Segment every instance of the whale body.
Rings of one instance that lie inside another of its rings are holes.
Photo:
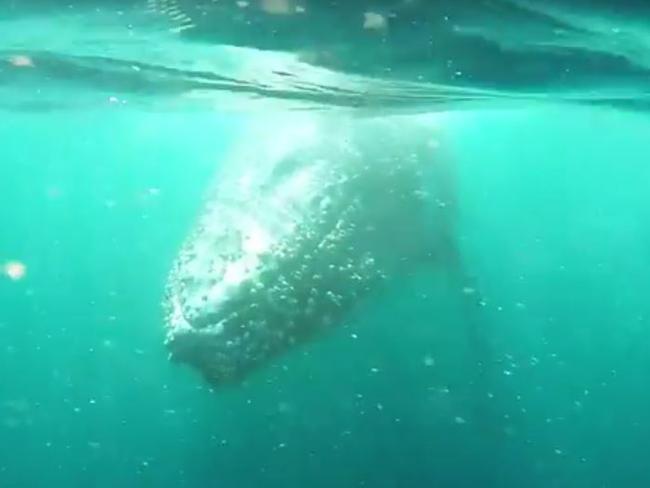
[[[342,324],[358,303],[388,282],[425,264],[444,262],[452,252],[453,193],[450,189],[447,165],[437,153],[436,126],[409,115],[372,119],[326,120],[311,116],[280,123],[267,123],[259,133],[252,131],[222,164],[204,209],[177,256],[167,283],[164,305],[166,317],[166,344],[172,358],[198,369],[211,385],[237,384],[284,353]]]

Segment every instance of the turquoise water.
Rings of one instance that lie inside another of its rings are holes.
[[[650,124],[645,117],[606,111],[557,107],[534,111],[466,115],[448,120],[446,142],[461,171],[465,251],[489,302],[481,313],[490,349],[489,388],[493,398],[486,400],[485,424],[467,421],[474,401],[467,380],[474,361],[467,357],[458,312],[427,274],[401,285],[350,326],[309,346],[306,355],[292,354],[242,387],[212,393],[193,371],[168,363],[162,344],[161,293],[168,266],[201,202],[206,183],[243,120],[234,118],[91,113],[3,117],[0,128],[4,172],[2,258],[22,261],[28,269],[23,280],[2,279],[0,422],[2,486],[300,486],[395,486],[402,483],[427,486],[644,486],[650,479],[645,454],[649,432],[650,395],[643,386],[650,367],[647,298],[650,264],[647,221],[649,170],[643,153]]]
[[[13,10],[3,32],[0,97],[0,223],[0,372],[0,487],[348,487],[438,486],[443,487],[644,487],[649,485],[650,394],[646,388],[650,365],[650,251],[650,168],[646,162],[650,120],[642,109],[645,35],[638,23],[624,23],[625,43],[611,43],[607,36],[582,53],[585,43],[611,27],[600,14],[582,18],[559,16],[581,33],[554,48],[572,48],[576,78],[525,79],[498,80],[484,50],[474,56],[484,62],[469,82],[432,75],[423,82],[391,56],[375,59],[393,69],[390,81],[362,78],[382,69],[338,59],[350,76],[331,79],[332,72],[310,71],[273,54],[220,52],[217,63],[205,46],[166,38],[147,21],[117,32],[101,11],[57,18],[66,24],[66,36],[36,18],[17,16],[18,5],[10,2]],[[480,344],[471,343],[464,306],[436,272],[423,269],[393,284],[332,333],[287,354],[236,387],[213,390],[193,369],[168,361],[161,303],[170,265],[196,219],[218,166],[260,113],[295,108],[364,107],[379,115],[406,108],[438,118],[440,149],[457,170],[460,213],[457,231],[465,260],[486,301],[474,316],[480,326]],[[310,37],[315,46],[332,41],[325,28]],[[292,70],[289,83],[270,75],[279,66]],[[586,62],[585,53],[600,52],[604,64]],[[62,13],[44,1],[35,11]],[[500,45],[512,47],[506,30],[500,29]],[[534,58],[547,70],[558,58]],[[183,35],[206,37],[200,25]],[[247,45],[266,44],[239,32]],[[79,31],[80,19],[93,26],[90,33]],[[621,56],[629,62],[616,72]]]

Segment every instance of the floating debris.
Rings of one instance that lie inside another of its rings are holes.
[[[22,279],[26,276],[27,268],[25,264],[19,261],[9,261],[4,264],[3,268],[3,272],[10,280],[17,281]]]

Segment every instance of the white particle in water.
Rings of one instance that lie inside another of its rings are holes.
[[[291,10],[291,6],[289,0],[262,0],[261,5],[261,9],[267,13],[275,15],[288,14],[292,13]]]
[[[17,281],[25,277],[26,273],[26,265],[19,261],[10,261],[5,263],[3,267],[3,271],[6,276],[13,281]]]
[[[9,57],[9,63],[15,67],[24,68],[32,68],[35,66],[33,60],[29,56],[23,55],[16,55]]]
[[[387,27],[387,21],[386,17],[381,14],[374,12],[365,12],[364,15],[363,29],[383,29]]]

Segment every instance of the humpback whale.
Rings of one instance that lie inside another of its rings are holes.
[[[205,207],[178,254],[167,282],[164,304],[166,319],[166,343],[171,359],[194,367],[213,386],[240,383],[256,370],[276,360],[279,356],[342,324],[357,304],[389,282],[430,263],[439,267],[457,262],[454,238],[454,186],[449,164],[438,154],[437,131],[431,117],[397,116],[374,118],[314,116],[310,114],[265,122],[259,131],[251,130],[223,163],[208,196]]]

